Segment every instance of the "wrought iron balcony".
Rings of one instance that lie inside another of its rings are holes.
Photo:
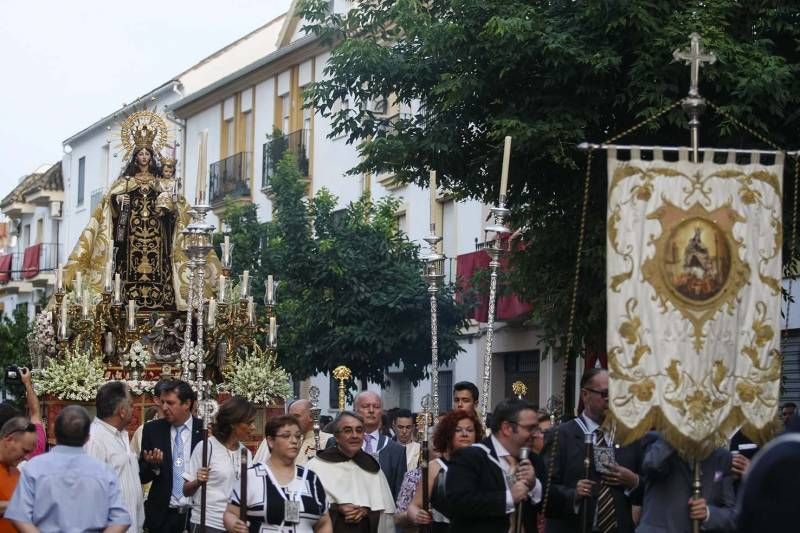
[[[250,185],[252,174],[252,152],[241,152],[210,165],[209,178],[209,203],[213,206],[218,205],[229,197],[233,199],[250,197],[251,193]]]
[[[309,176],[309,154],[308,147],[311,130],[303,129],[285,135],[272,137],[268,142],[264,143],[263,149],[262,188],[269,188],[271,180],[277,170],[278,164],[288,150],[294,155],[298,169],[303,179]]]

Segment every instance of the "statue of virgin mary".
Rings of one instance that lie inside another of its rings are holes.
[[[167,127],[161,116],[149,111],[137,111],[122,124],[120,136],[126,152],[126,166],[96,207],[69,258],[64,273],[65,285],[70,286],[77,272],[81,272],[83,280],[93,292],[99,293],[103,290],[105,266],[111,259],[113,263],[113,272],[121,277],[122,301],[134,300],[139,310],[145,312],[172,313],[186,309],[186,298],[188,294],[188,259],[184,251],[182,232],[191,220],[185,198],[177,192],[174,161],[159,155],[167,140]],[[215,280],[220,268],[216,255],[211,251],[207,265],[207,280]],[[211,286],[207,283],[206,292],[211,296]]]

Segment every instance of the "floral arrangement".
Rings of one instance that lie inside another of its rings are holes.
[[[56,344],[55,331],[51,322],[51,314],[44,312],[37,315],[33,326],[28,334],[28,342],[31,361],[34,368],[40,368],[44,366],[49,358],[55,357],[56,353]]]
[[[104,375],[104,369],[100,360],[92,356],[87,352],[75,352],[68,350],[63,359],[47,368],[34,371],[34,384],[37,394],[51,394],[61,400],[84,401],[94,400],[98,389],[107,381]]]
[[[266,357],[257,349],[239,359],[234,360],[223,372],[225,382],[220,386],[220,390],[244,397],[249,401],[258,404],[268,405],[279,399],[284,400],[291,395],[292,391],[289,374],[282,368],[275,364],[274,358]]]
[[[137,340],[132,344],[128,353],[123,355],[121,359],[121,363],[123,367],[129,368],[132,370],[141,370],[145,369],[150,360],[150,353],[142,343]]]

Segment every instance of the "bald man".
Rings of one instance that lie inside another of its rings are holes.
[[[316,447],[313,426],[313,418],[311,414],[312,403],[304,398],[291,403],[287,413],[298,420],[300,428],[304,435],[296,461],[297,465],[305,465],[309,459],[316,455]],[[265,463],[270,456],[270,452],[265,438],[261,443],[254,457],[254,463]],[[320,439],[321,447],[324,447],[328,439],[333,436],[329,433],[320,431]]]

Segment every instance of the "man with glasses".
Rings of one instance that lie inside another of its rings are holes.
[[[451,459],[446,478],[446,493],[450,511],[451,530],[461,533],[507,533],[513,522],[513,515],[519,504],[528,500],[535,506],[541,501],[543,483],[536,477],[537,471],[541,476],[545,470],[537,456],[531,455],[528,460],[520,461],[520,449],[529,446],[533,432],[538,429],[538,419],[533,406],[525,400],[512,399],[501,402],[495,409],[492,416],[492,435],[469,447],[456,451]]]
[[[6,421],[0,429],[0,514],[4,514],[19,480],[20,473],[17,467],[24,457],[34,450],[37,440],[36,428],[26,417],[18,416]],[[8,520],[4,518],[0,520],[0,533],[12,533],[16,532],[14,525]]]
[[[361,449],[366,432],[364,420],[354,412],[344,411],[339,414],[334,422],[335,445],[320,452],[308,464],[308,468],[317,475],[326,491],[334,533],[353,532],[390,533],[394,531],[393,515],[395,511],[394,499],[385,476],[374,456]]]
[[[617,447],[613,436],[602,427],[608,408],[608,374],[605,369],[593,368],[585,372],[580,381],[581,397],[584,409],[580,416],[557,427],[557,447],[550,441],[545,448],[545,463],[553,465],[549,499],[546,511],[546,533],[569,533],[580,530],[582,504],[586,500],[587,521],[592,532],[605,533],[615,532],[631,533],[635,530],[630,507],[640,501],[642,485],[636,471],[641,461],[641,449],[638,443],[625,447]],[[588,479],[585,473],[586,438],[591,440],[593,448]],[[550,463],[549,455],[555,447],[557,454]]]

